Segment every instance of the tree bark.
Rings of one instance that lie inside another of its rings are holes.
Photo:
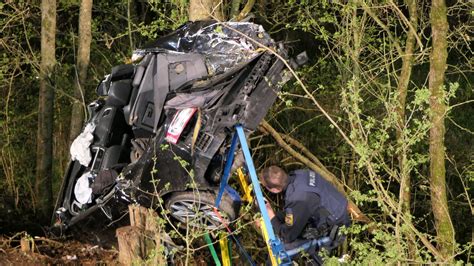
[[[163,254],[161,235],[161,229],[158,223],[158,217],[155,212],[138,205],[129,205],[129,210],[130,226],[121,227],[116,230],[116,235],[118,240],[119,250],[119,262],[123,265],[133,265],[137,264],[156,265],[166,265],[166,260]]]
[[[69,139],[69,145],[73,141],[80,132],[82,128],[84,117],[84,107],[83,109],[85,87],[87,76],[87,72],[90,59],[91,29],[91,17],[93,0],[82,0],[81,2],[79,18],[79,40],[77,56],[76,73],[76,84],[74,92],[74,99],[71,116]]]
[[[22,252],[27,253],[27,254],[34,253],[34,240],[30,237],[25,236],[20,239],[20,248]]]
[[[403,63],[398,82],[398,94],[399,105],[397,109],[399,118],[398,127],[398,139],[400,144],[404,146],[403,132],[405,125],[405,113],[407,92],[412,70],[413,56],[416,40],[414,32],[409,30],[406,43],[405,52],[402,56]],[[406,155],[407,149],[404,149],[399,156],[399,164],[401,175],[401,183],[404,184],[404,189],[400,188],[400,199],[403,212],[409,211],[410,201],[410,178],[406,163],[407,160]],[[410,14],[410,23],[415,30],[417,27],[417,8],[415,0],[407,0]]]
[[[397,239],[400,240],[399,231],[400,233],[400,215],[409,215],[406,217],[410,217],[411,196],[411,185],[410,172],[411,172],[407,163],[408,159],[407,155],[409,149],[404,132],[406,120],[405,118],[406,100],[408,88],[412,70],[413,58],[413,54],[415,49],[417,24],[418,22],[417,5],[415,0],[405,0],[409,10],[409,22],[411,25],[408,30],[406,44],[404,53],[402,56],[402,67],[398,82],[398,100],[399,104],[397,108],[398,117],[397,136],[398,143],[401,147],[398,157],[400,177],[399,204],[396,222]],[[415,246],[412,235],[408,233],[409,245],[408,250],[410,259],[414,259],[415,255]]]
[[[138,265],[143,263],[143,259],[146,255],[143,250],[145,237],[143,235],[143,231],[137,227],[131,226],[119,227],[121,228],[116,229],[116,236],[118,241],[119,255],[118,261],[119,261],[121,265]]]
[[[455,235],[449,212],[446,189],[445,150],[444,142],[445,126],[444,121],[446,110],[446,106],[444,96],[444,84],[445,72],[447,65],[447,37],[449,25],[447,19],[447,13],[445,0],[433,0],[430,14],[432,37],[432,48],[430,58],[430,67],[429,80],[431,121],[432,125],[430,132],[430,183],[431,201],[437,234],[437,242],[442,258],[436,258],[445,262],[452,261],[454,255]]]
[[[56,0],[43,0],[41,3],[41,50],[40,77],[40,89],[39,96],[38,119],[37,146],[35,192],[37,196],[39,210],[41,215],[41,219],[46,220],[51,215],[52,207],[52,180],[53,132],[54,100],[54,85],[51,79],[56,61],[55,60],[55,44],[56,22]]]
[[[189,0],[189,6],[188,13],[190,22],[191,21],[207,20],[214,19],[221,21],[225,20],[224,19],[223,8],[223,2],[220,0]]]

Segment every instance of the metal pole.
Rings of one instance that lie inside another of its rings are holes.
[[[265,204],[263,195],[257,175],[251,154],[249,149],[244,131],[242,125],[238,125],[234,128],[236,128],[237,133],[247,166],[248,171],[252,181],[254,191],[257,199],[258,205],[262,215],[268,235],[273,254],[280,265],[289,265],[291,262],[284,249],[283,245],[280,241],[275,235],[269,217]]]

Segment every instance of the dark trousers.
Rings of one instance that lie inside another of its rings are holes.
[[[293,257],[292,256],[292,260],[296,260],[301,259],[305,261],[305,265],[322,265],[323,263],[322,259],[318,254],[319,250],[321,249],[317,247],[313,247],[309,249]],[[312,241],[312,239],[298,239],[292,242],[284,244],[285,250],[291,250],[300,247],[308,242]]]

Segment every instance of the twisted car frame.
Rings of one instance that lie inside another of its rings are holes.
[[[109,219],[113,219],[117,206],[135,203],[154,208],[161,203],[174,219],[181,224],[215,229],[223,222],[212,210],[225,162],[226,153],[232,137],[234,126],[240,123],[247,132],[254,131],[276,99],[278,93],[288,77],[284,62],[278,58],[288,59],[283,45],[277,43],[258,25],[246,22],[219,23],[210,21],[189,23],[145,48],[135,51],[132,60],[136,63],[116,66],[98,86],[97,91],[101,98],[88,105],[90,117],[81,133],[71,146],[71,158],[58,199],[54,217],[55,225],[64,228],[70,227],[98,210],[102,211]],[[241,199],[235,191],[228,187],[219,208],[227,221],[232,221],[238,214]],[[264,46],[281,55],[276,55]]]

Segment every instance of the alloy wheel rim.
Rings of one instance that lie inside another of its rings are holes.
[[[201,202],[198,200],[180,200],[170,204],[170,214],[179,221],[183,223],[187,223],[189,227],[195,227],[209,229],[215,229],[219,228],[222,224],[222,220],[214,211],[214,206],[206,203]]]

